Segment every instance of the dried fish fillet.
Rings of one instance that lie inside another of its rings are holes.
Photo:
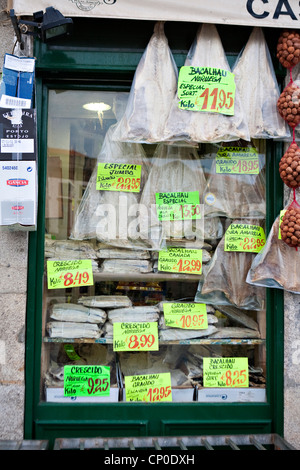
[[[148,260],[122,259],[105,259],[102,263],[100,267],[100,272],[107,273],[148,273],[153,271],[152,262]]]
[[[48,258],[71,259],[97,259],[94,243],[88,241],[66,240],[53,240],[46,237],[45,240],[45,257]]]
[[[208,325],[207,329],[192,330],[188,329],[183,329],[173,328],[163,329],[159,331],[159,339],[162,341],[180,341],[210,336],[217,331],[216,327],[212,325]]]
[[[93,307],[106,308],[110,308],[131,307],[132,303],[129,297],[125,296],[103,295],[97,296],[84,296],[79,298],[77,302],[86,306]]]
[[[252,329],[236,327],[225,327],[221,328],[210,337],[214,339],[217,338],[260,338],[260,333],[257,331]]]
[[[255,27],[252,32],[245,47],[237,59],[231,71],[235,74],[235,80],[247,121],[250,135],[251,138],[261,139],[272,138],[287,138],[291,135],[286,123],[277,111],[277,103],[280,93],[267,43],[266,43],[263,31],[260,27]]]
[[[143,322],[158,321],[159,317],[159,312],[158,308],[149,306],[134,306],[136,307],[125,308],[121,308],[110,310],[108,310],[108,319],[111,323],[118,322],[136,322],[134,321]]]
[[[97,250],[96,249],[96,254],[97,258],[102,259],[112,259],[110,258],[117,259],[149,259],[151,255],[149,251],[141,250],[136,250],[117,248],[101,248]]]
[[[234,115],[230,116],[218,113],[183,110],[178,108],[179,100],[176,93],[165,129],[163,141],[209,142],[233,141],[239,139],[250,140],[249,132],[247,124],[238,91],[236,90],[235,96]],[[190,49],[184,64],[186,66],[219,68],[231,72],[220,38],[216,26],[212,24],[202,24],[198,29],[196,38]]]
[[[54,338],[67,338],[71,339],[80,338],[88,338],[97,339],[102,335],[102,331],[96,324],[88,323],[65,322],[59,321],[55,321],[47,323],[47,330],[50,337]]]
[[[254,330],[258,330],[258,323],[254,320],[246,313],[245,314],[242,310],[232,306],[218,306],[218,310],[232,321],[236,323],[240,324],[247,328],[253,329]]]
[[[56,303],[51,308],[50,318],[60,321],[75,322],[86,322],[91,323],[102,324],[107,320],[107,315],[105,311],[101,309],[91,308],[85,307],[81,305],[74,304],[68,303]]]
[[[154,28],[154,32],[147,46],[137,67],[134,77],[125,113],[116,128],[113,137],[115,140],[131,142],[152,143],[161,141],[163,135],[164,127],[177,87],[177,80],[178,76],[177,67],[168,44],[164,31],[164,22],[157,22]]]

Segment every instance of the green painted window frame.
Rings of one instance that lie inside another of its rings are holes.
[[[284,300],[283,292],[276,289],[267,289],[267,403],[158,403],[154,405],[139,403],[96,404],[61,404],[40,402],[40,376],[42,333],[42,304],[44,261],[44,248],[46,167],[47,147],[47,99],[48,89],[60,87],[78,89],[125,90],[129,91],[134,72],[144,49],[122,51],[106,48],[85,46],[81,48],[70,40],[66,44],[63,40],[53,46],[47,46],[39,42],[35,42],[36,71],[36,100],[38,135],[39,201],[37,232],[29,232],[27,317],[26,332],[25,397],[25,419],[24,434],[26,439],[47,439],[53,443],[55,438],[62,437],[165,435],[229,434],[272,433],[283,434],[283,424]],[[278,165],[283,153],[283,143],[270,140],[267,144],[266,164],[267,168],[267,214],[266,225],[268,232],[283,205],[283,185],[278,173]],[[187,51],[177,51],[173,55],[178,66],[183,65]],[[283,72],[278,70],[278,79],[283,79]],[[228,60],[234,60],[236,54],[231,55]],[[151,30],[152,25],[147,26]]]

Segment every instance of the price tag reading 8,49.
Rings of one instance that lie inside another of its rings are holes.
[[[226,357],[222,358],[218,357],[214,358],[207,358],[203,357],[203,383],[204,387],[226,387],[230,388],[241,387],[249,387],[248,361],[248,357]]]
[[[48,289],[71,288],[81,286],[93,285],[93,276],[91,260],[47,260],[47,267]]]
[[[178,82],[178,88],[177,93],[180,100],[178,105],[180,109],[195,111],[213,112],[228,115],[234,115],[235,85],[234,74],[226,70],[210,67],[202,67],[184,66],[180,68]]]
[[[158,351],[159,347],[158,342],[158,327],[157,322],[115,322],[113,325],[113,351]]]

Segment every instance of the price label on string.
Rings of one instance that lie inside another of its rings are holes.
[[[110,396],[110,367],[97,365],[69,365],[64,367],[64,396],[74,397],[79,396]]]
[[[206,305],[198,303],[186,303],[168,302],[163,304],[164,319],[167,327],[172,327],[184,329],[207,329],[208,326]]]
[[[259,174],[259,158],[257,150],[254,148],[245,148],[223,147],[217,152],[216,161],[216,174]]]
[[[266,242],[266,238],[265,233],[262,227],[254,225],[246,224],[231,224],[225,232],[225,236],[224,251],[246,252],[250,252],[257,253],[261,251],[264,246]]]
[[[159,351],[158,334],[158,327],[157,322],[115,322],[113,325],[113,351]]]
[[[77,287],[82,286],[93,285],[93,276],[92,265],[91,260],[47,260],[47,273],[48,289],[69,288]]]
[[[204,387],[226,387],[230,388],[249,387],[248,358],[232,358],[228,357],[220,358],[209,358],[203,357],[203,383]]]
[[[180,68],[178,82],[178,88],[179,108],[183,110],[218,113],[228,115],[234,115],[235,90],[236,88],[234,78],[234,74],[226,70],[210,67],[200,67],[184,66]]]
[[[287,210],[281,210],[280,213],[279,227],[278,234],[278,239],[279,239],[283,238],[281,237],[281,233],[280,226],[284,215],[286,211]]]
[[[158,219],[162,221],[171,220],[199,219],[201,218],[201,207],[199,201],[199,191],[193,192],[185,192],[163,193],[156,193],[156,199],[157,213]]]
[[[172,401],[171,374],[169,373],[159,373],[157,374],[153,374],[130,376],[125,376],[125,381],[126,401],[163,402],[167,402]]]
[[[158,270],[161,271],[190,274],[196,274],[200,275],[202,272],[202,250],[196,249],[172,248],[168,248],[167,250],[163,250],[159,251],[158,262]]]
[[[98,163],[97,173],[96,190],[116,191],[129,192],[139,192],[141,183],[141,165],[130,164],[114,163]]]

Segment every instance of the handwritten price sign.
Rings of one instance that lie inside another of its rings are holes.
[[[254,225],[244,224],[231,224],[226,231],[225,236],[224,251],[249,252],[257,253],[261,251],[264,246],[266,242],[266,238],[265,233],[262,227]]]
[[[217,152],[216,161],[216,174],[259,174],[259,157],[256,148],[231,148],[223,147]]]
[[[204,387],[226,387],[230,388],[241,387],[249,387],[248,360],[248,358],[230,358],[226,357],[224,358],[203,358],[203,383]]]
[[[93,276],[91,260],[47,260],[47,267],[48,289],[70,288],[81,286],[93,285]]]
[[[158,219],[162,221],[167,220],[176,220],[199,219],[201,218],[201,207],[199,201],[199,191],[193,192],[185,192],[163,193],[156,193],[156,202]]]
[[[180,109],[195,111],[213,112],[228,115],[234,115],[235,85],[234,78],[234,74],[226,70],[209,67],[202,67],[182,66],[179,71],[178,88],[177,93],[180,100],[178,105]]]
[[[132,376],[126,376],[125,379],[126,401],[133,401],[156,402],[172,401],[171,378],[170,373],[161,373],[159,374],[152,374]]]
[[[110,367],[106,366],[91,365],[83,366],[77,366],[72,365],[68,366],[64,366],[64,396],[109,396],[110,392]]]
[[[202,250],[193,249],[175,248],[169,248],[166,250],[162,250],[159,252],[158,263],[158,270],[163,271],[180,273],[193,274],[202,274]]]
[[[98,163],[97,176],[96,189],[99,190],[115,191],[132,192],[139,192],[141,183],[141,165],[128,164],[114,163]]]
[[[156,322],[139,322],[123,323],[117,322],[113,324],[113,351],[156,351],[159,349],[158,342],[158,326]]]
[[[166,326],[171,327],[186,329],[206,329],[208,326],[206,304],[188,303],[174,303],[164,303],[163,306],[164,318]]]

